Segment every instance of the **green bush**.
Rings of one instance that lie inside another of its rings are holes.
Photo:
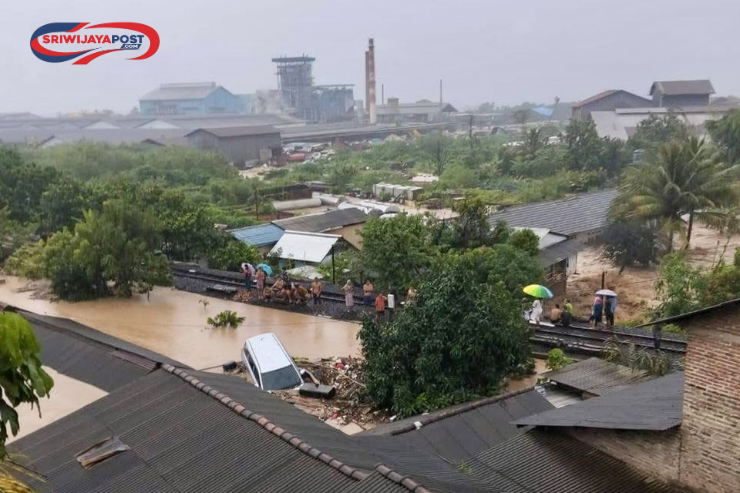
[[[566,366],[574,362],[575,360],[571,358],[566,356],[562,350],[558,348],[552,348],[548,353],[546,364],[548,369],[552,371],[556,371],[561,369]]]
[[[225,328],[223,327],[237,328],[246,318],[238,316],[236,312],[230,310],[226,310],[219,313],[213,318],[209,317],[207,320],[208,324],[215,328]]]

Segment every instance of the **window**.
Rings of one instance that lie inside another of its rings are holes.
[[[292,365],[262,374],[261,376],[263,384],[262,386],[263,390],[278,390],[296,387],[302,384],[302,380]]]

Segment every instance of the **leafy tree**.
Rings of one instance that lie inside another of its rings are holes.
[[[402,213],[392,218],[384,219],[375,217],[366,222],[362,232],[363,244],[361,259],[366,276],[377,276],[377,284],[385,288],[393,287],[403,290],[416,283],[420,275],[428,269],[437,252],[430,238],[430,230],[424,223],[429,219],[425,216]]]
[[[719,119],[707,122],[707,126],[711,136],[712,140],[720,149],[726,162],[735,164],[740,162],[740,110],[734,110],[729,112]]]
[[[669,113],[661,116],[653,115],[639,123],[635,133],[629,141],[630,145],[633,149],[641,149],[645,151],[649,160],[654,158],[661,145],[667,144],[673,142],[684,142],[689,136],[689,128],[681,121],[677,115]]]
[[[406,416],[496,393],[503,378],[527,362],[529,355],[527,330],[519,313],[518,302],[502,282],[488,282],[491,275],[476,262],[484,252],[468,256],[448,255],[419,280],[415,302],[387,322],[377,324],[367,318],[359,334],[365,358],[367,397],[378,407],[391,409],[396,414]]]
[[[418,146],[422,152],[423,156],[431,163],[432,169],[437,176],[441,176],[447,167],[452,156],[452,149],[454,145],[454,139],[438,133],[424,136],[418,139]]]
[[[14,220],[10,219],[10,212],[8,207],[0,208],[0,264],[6,260],[14,251],[32,239],[35,229],[35,225],[31,224],[22,224]]]
[[[521,229],[511,233],[508,243],[531,256],[537,256],[539,253],[539,237],[530,229]]]
[[[666,255],[662,260],[659,267],[659,277],[655,285],[657,296],[660,303],[657,310],[663,317],[669,317],[679,315],[699,308],[698,300],[699,294],[705,287],[704,280],[699,270],[692,268],[683,252]]]
[[[59,175],[57,171],[49,167],[41,167],[31,163],[24,163],[18,151],[0,146],[0,208],[8,208],[10,219],[25,223],[35,221],[40,211],[42,195],[57,179]]]
[[[92,189],[82,182],[68,176],[61,176],[51,187],[43,192],[40,203],[41,217],[41,224],[40,235],[46,236],[65,227],[72,227],[74,223],[82,218],[83,211],[97,206],[95,202],[94,193]]]
[[[658,232],[653,222],[644,223],[637,221],[623,221],[611,223],[602,236],[601,240],[606,245],[604,255],[613,262],[620,267],[619,274],[623,272],[625,268],[637,265],[647,267],[653,263],[657,262],[658,252]]]
[[[625,173],[620,188],[620,194],[614,205],[612,214],[630,219],[646,221],[658,221],[669,233],[669,251],[672,247],[674,232],[683,230],[682,214],[690,215],[686,243],[687,248],[690,242],[694,216],[706,216],[723,207],[737,204],[737,183],[735,179],[740,171],[740,165],[728,167],[706,156],[703,143],[693,138],[683,144],[673,143],[659,147],[657,161],[647,162],[628,168]]]
[[[571,120],[566,130],[565,143],[570,153],[571,159],[571,165],[573,169],[583,171],[601,169],[604,150],[605,141],[599,137],[595,127],[595,123],[591,120]]]
[[[199,253],[207,253],[215,242],[214,222],[208,213],[206,207],[196,204],[181,192],[168,190],[161,194],[151,208],[152,213],[158,219],[162,241],[161,250],[171,259],[183,261],[189,261],[195,259]]]
[[[536,155],[544,146],[544,141],[540,126],[535,128],[532,128],[524,132],[524,136],[522,144],[519,150],[524,158],[529,160],[533,159]]]
[[[213,250],[208,260],[209,267],[217,270],[240,271],[242,263],[247,262],[255,265],[259,262],[261,257],[258,250],[254,246],[250,245],[226,235],[221,235],[218,242],[220,246]]]
[[[0,363],[0,387],[2,391],[0,398],[0,459],[6,458],[7,454],[5,444],[9,436],[8,431],[15,436],[19,430],[18,414],[14,409],[23,403],[39,406],[39,398],[47,396],[53,386],[53,379],[44,371],[40,358],[40,346],[30,325],[27,321],[17,314],[5,312],[0,312]]]
[[[166,257],[156,251],[159,244],[156,219],[150,214],[117,199],[105,203],[101,212],[85,211],[82,220],[75,225],[74,230],[65,229],[52,235],[46,242],[22,250],[8,261],[15,271],[41,274],[51,281],[52,290],[58,297],[68,300],[88,299],[113,294],[126,297],[131,296],[134,291],[148,292],[156,285],[169,284],[169,267]]]

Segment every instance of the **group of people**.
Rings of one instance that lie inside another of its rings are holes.
[[[323,283],[316,277],[311,283],[309,289],[290,280],[286,272],[282,273],[275,281],[272,286],[266,286],[267,275],[263,268],[259,267],[254,271],[254,280],[259,301],[279,297],[290,304],[304,304],[312,299],[313,306],[317,308],[322,305]],[[362,287],[364,305],[369,307],[374,305],[376,316],[381,317],[385,315],[389,299],[383,291],[375,293],[375,289],[370,280],[366,280]],[[345,304],[348,311],[353,309],[355,303],[354,296],[355,288],[353,282],[348,279],[341,289],[345,295]],[[252,271],[247,264],[242,264],[242,270],[244,275],[246,288],[250,290],[253,284]],[[407,302],[412,301],[416,294],[414,289],[410,288],[407,295]]]
[[[565,327],[569,327],[575,314],[574,308],[570,300],[566,299],[562,310],[560,304],[555,304],[554,308],[551,309],[549,318],[552,323],[557,325],[561,325]],[[542,319],[543,309],[542,302],[540,299],[536,299],[533,304],[529,316],[529,320],[539,325]]]
[[[593,327],[597,327],[602,321],[602,315],[605,320],[607,329],[611,329],[614,324],[615,313],[617,306],[617,296],[596,296],[593,303],[591,315],[589,320],[593,325]]]

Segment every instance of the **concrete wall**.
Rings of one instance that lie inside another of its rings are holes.
[[[683,421],[681,431],[683,439],[680,464],[681,482],[692,488],[710,493],[740,492],[740,305],[736,304],[688,319],[683,325],[689,331],[688,346],[686,357],[686,381],[684,391]]]
[[[679,477],[680,437],[680,431],[676,429],[663,432],[650,432],[619,430],[609,430],[580,428],[572,433],[574,437],[640,470],[645,473],[650,474],[665,482],[677,482]]]
[[[333,234],[342,236],[345,241],[356,249],[361,250],[362,248],[362,239],[361,232],[364,228],[364,224],[357,224],[326,232],[329,234]]]

